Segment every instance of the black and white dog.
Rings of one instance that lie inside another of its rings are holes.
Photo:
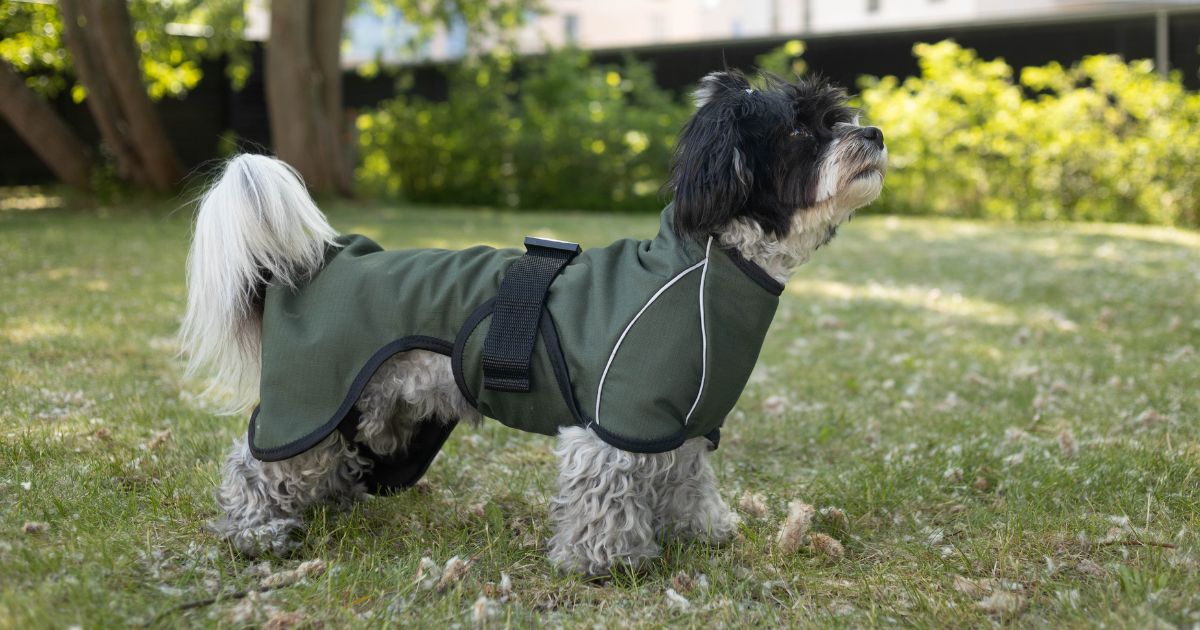
[[[781,283],[834,235],[838,226],[881,193],[888,156],[880,129],[860,126],[844,92],[819,80],[784,81],[766,75],[755,86],[737,71],[706,75],[695,95],[697,109],[682,131],[671,170],[675,229],[682,235],[709,235],[721,247],[738,253]],[[247,409],[258,397],[263,293],[267,283],[298,284],[321,269],[326,245],[336,236],[292,169],[279,161],[261,156],[238,156],[201,201],[188,268],[188,305],[181,336],[193,369],[210,368],[220,389],[236,392],[236,408]],[[422,423],[481,419],[459,390],[446,355],[416,349],[398,353],[376,370],[354,403],[359,412],[354,442],[336,430],[310,450],[284,461],[265,462],[253,457],[244,438],[237,439],[225,463],[218,498],[225,515],[215,529],[245,554],[288,551],[296,545],[291,535],[309,507],[322,502],[345,502],[365,495],[362,479],[373,464],[354,443],[365,444],[375,453],[402,452]],[[549,507],[554,530],[548,556],[559,568],[601,575],[617,564],[635,565],[659,554],[659,536],[673,535],[717,542],[729,538],[739,521],[719,494],[707,456],[709,441],[694,437],[668,453],[633,453],[613,447],[584,426],[570,426],[558,433],[559,488]]]

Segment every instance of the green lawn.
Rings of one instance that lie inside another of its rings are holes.
[[[141,210],[18,209],[10,202],[0,212],[0,627],[109,627],[123,624],[229,626],[257,624],[471,626],[478,597],[498,594],[502,572],[511,577],[513,596],[493,606],[495,626],[914,626],[1145,627],[1200,624],[1200,235],[1186,231],[1122,226],[1027,226],[886,217],[856,219],[790,283],[753,380],[729,422],[714,460],[727,500],[736,505],[746,492],[766,497],[765,518],[746,511],[737,541],[722,547],[673,543],[646,570],[597,584],[554,572],[543,557],[548,533],[545,506],[554,475],[549,439],[515,433],[495,423],[457,433],[419,491],[363,502],[348,512],[317,509],[296,557],[247,562],[208,533],[219,459],[233,439],[243,439],[244,417],[215,417],[196,396],[202,384],[183,379],[173,337],[183,306],[183,268],[190,211],[166,203]],[[597,246],[619,237],[652,235],[655,216],[501,213],[344,204],[328,212],[339,230],[363,232],[390,247],[516,244],[533,231]],[[837,562],[807,549],[787,555],[776,548],[774,537],[792,500],[844,510],[846,523],[819,517],[814,528],[843,542],[846,556]],[[422,556],[441,566],[455,555],[474,560],[466,576],[444,589],[421,589],[415,579]],[[313,558],[325,561],[328,570],[263,594],[229,596]],[[216,603],[176,607],[225,594]],[[671,603],[669,587],[688,601]]]

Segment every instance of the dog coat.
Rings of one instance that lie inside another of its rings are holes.
[[[340,427],[353,439],[356,401],[377,368],[397,353],[418,349],[449,355],[456,383],[463,396],[484,415],[515,429],[550,435],[567,426],[586,426],[609,444],[627,451],[653,453],[675,449],[690,437],[707,436],[716,445],[722,423],[738,399],[755,364],[783,287],[763,270],[710,238],[700,241],[677,237],[672,228],[672,207],[663,210],[659,232],[652,240],[626,240],[578,253],[578,245],[527,238],[527,251],[479,246],[463,250],[417,249],[386,251],[365,236],[344,235],[328,251],[324,268],[298,288],[270,285],[265,292],[262,333],[261,402],[250,419],[249,444],[254,456],[268,462],[301,454]],[[404,455],[390,465],[416,465],[418,478],[450,431],[419,437]]]

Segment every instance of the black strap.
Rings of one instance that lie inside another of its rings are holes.
[[[531,391],[530,364],[538,327],[550,285],[563,268],[581,251],[578,244],[548,239],[525,237],[526,254],[509,267],[501,284],[494,306],[488,332],[484,342],[482,362],[484,385],[488,390],[510,392],[527,392]]]

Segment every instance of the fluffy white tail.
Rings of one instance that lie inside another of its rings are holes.
[[[230,159],[218,179],[202,194],[187,266],[188,303],[180,334],[181,344],[188,357],[189,375],[210,367],[213,377],[207,393],[218,391],[232,396],[227,412],[244,411],[256,401],[260,369],[261,301],[267,283],[293,286],[311,276],[324,263],[324,251],[337,235],[308,193],[299,173],[282,161],[267,156],[243,154]]]

